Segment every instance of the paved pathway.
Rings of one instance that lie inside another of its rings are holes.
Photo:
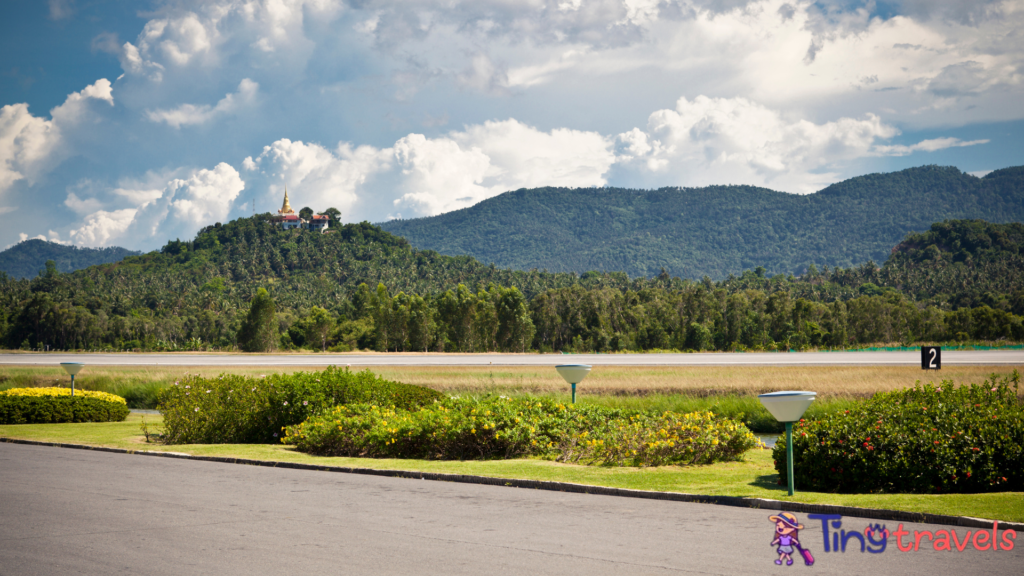
[[[824,553],[820,522],[798,515],[807,528],[799,536],[817,559],[813,567],[773,565],[771,511],[498,487],[201,462],[0,443],[0,573],[4,575],[217,574],[488,575],[795,574],[924,574],[1019,574],[1024,563],[1024,539],[1018,539],[1013,551],[936,552],[929,547],[916,552],[898,552],[891,538],[883,554],[861,553],[852,541],[847,553]],[[862,531],[868,520],[847,517],[842,528]],[[934,531],[951,527],[906,525],[910,529]],[[961,539],[968,529],[956,528]]]

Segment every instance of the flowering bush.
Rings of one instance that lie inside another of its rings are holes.
[[[25,396],[33,396],[37,397],[46,396],[63,396],[72,397],[72,390],[69,388],[51,387],[38,387],[34,388],[15,388],[4,391],[0,391],[0,395]],[[75,397],[82,397],[97,398],[109,402],[116,402],[122,404],[126,404],[126,399],[120,396],[100,391],[84,390],[78,389],[74,392]]]
[[[256,443],[275,442],[284,427],[302,422],[311,416],[325,412],[341,404],[367,402],[403,408],[412,408],[442,397],[431,389],[384,380],[367,371],[355,373],[332,366],[321,372],[278,374],[257,378],[229,375],[207,378],[197,375],[187,376],[166,389],[161,395],[159,409],[164,417],[163,441],[170,444],[195,443]]]
[[[982,384],[956,387],[951,381],[943,381],[939,386],[927,385],[877,395],[858,408],[794,426],[794,473],[797,486],[804,489],[840,492],[902,492],[907,493],[1017,491],[1024,489],[1024,406],[1017,394],[1020,377],[1015,370],[1012,375],[1001,379],[994,375]],[[782,483],[786,483],[786,449],[784,443],[777,443],[773,455]]]
[[[654,466],[666,464],[700,464],[736,458],[758,442],[742,424],[716,417],[709,412],[651,415],[589,406],[565,405],[550,399],[490,397],[480,400],[469,398],[449,398],[413,410],[389,408],[368,404],[341,406],[287,429],[283,441],[302,451],[317,455],[440,459],[504,458],[534,455],[552,457],[559,461],[615,465]]]
[[[71,394],[71,390],[62,388],[17,388],[0,392],[0,424],[58,423],[124,421],[130,412],[125,403],[125,399],[115,395],[101,392],[76,390],[74,398]]]

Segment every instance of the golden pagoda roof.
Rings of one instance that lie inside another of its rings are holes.
[[[290,205],[287,189],[285,186],[285,190],[284,201],[282,207],[278,212],[280,214],[296,214]]]

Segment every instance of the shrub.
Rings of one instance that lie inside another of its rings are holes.
[[[21,388],[0,392],[0,424],[20,424],[123,421],[130,412],[123,398],[102,392],[77,391],[73,398],[70,389],[54,388]]]
[[[72,397],[72,390],[69,388],[51,387],[34,387],[30,388],[15,388],[0,392],[0,395],[8,395],[40,397],[52,397],[63,396]],[[122,404],[126,404],[126,399],[120,396],[100,391],[86,390],[79,389],[74,392],[74,397],[84,397],[95,398],[109,402],[114,402]]]
[[[162,382],[143,382],[141,383],[131,382],[120,383],[114,384],[108,388],[118,395],[124,397],[129,408],[140,409],[153,409],[157,408],[162,390],[166,388],[166,384]]]
[[[411,408],[433,401],[442,395],[430,389],[384,380],[367,371],[355,373],[332,366],[321,372],[281,374],[255,378],[232,375],[206,378],[196,375],[187,376],[161,392],[159,408],[164,417],[164,441],[169,444],[196,443],[260,443],[275,442],[284,427],[299,423],[312,416],[342,404],[365,403]]]
[[[449,398],[414,410],[390,408],[367,404],[341,406],[287,429],[283,442],[314,455],[442,459],[502,458],[536,455],[554,458],[558,461],[613,465],[655,466],[666,464],[700,464],[736,458],[758,442],[745,427],[730,420],[717,418],[709,412],[686,414],[665,413],[656,415],[591,406],[563,405],[551,399],[490,397],[479,400],[468,398]]]
[[[1015,370],[1012,375],[1001,379],[994,374],[982,384],[957,387],[948,379],[937,386],[930,384],[877,395],[857,408],[827,416],[817,421],[798,423],[794,428],[794,472],[797,486],[804,489],[840,492],[902,492],[906,493],[1018,491],[1024,488],[1024,408],[1017,394],[1020,377]],[[783,442],[775,446],[773,455],[782,483],[786,482],[786,449]]]

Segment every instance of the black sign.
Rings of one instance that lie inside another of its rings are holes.
[[[941,347],[921,346],[921,367],[925,370],[937,370],[941,369]]]

